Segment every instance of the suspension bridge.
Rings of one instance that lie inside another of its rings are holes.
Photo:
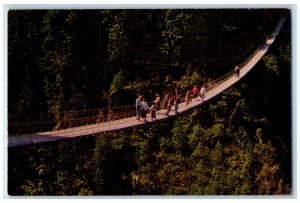
[[[96,109],[92,110],[76,111],[65,113],[58,115],[41,114],[31,119],[26,118],[26,114],[23,118],[17,118],[12,116],[8,116],[9,123],[8,124],[8,147],[13,147],[27,145],[31,145],[37,143],[51,142],[65,139],[96,134],[129,128],[145,124],[145,122],[136,120],[136,114],[135,105],[131,105],[129,106],[125,106],[113,108]],[[278,23],[275,29],[262,45],[259,46],[243,63],[239,65],[240,69],[239,77],[237,77],[233,68],[230,72],[215,80],[207,83],[207,91],[205,95],[205,102],[213,98],[240,80],[257,64],[266,53],[278,35],[284,23],[285,18],[281,18]],[[156,117],[156,121],[149,120],[150,116],[149,114],[147,115],[148,121],[147,123],[158,122],[168,118],[187,111],[190,109],[200,105],[204,102],[199,97],[191,101],[187,107],[183,97],[182,99],[181,97],[177,113],[170,111],[168,115],[165,114],[166,110],[162,109]],[[58,126],[57,120],[61,121]],[[24,122],[19,123],[20,119]]]

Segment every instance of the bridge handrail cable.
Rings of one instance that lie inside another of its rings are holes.
[[[16,130],[18,126],[30,126],[26,128],[32,131],[28,133],[33,133],[33,131],[41,132],[54,130],[58,123],[60,124],[59,129],[66,129],[85,125],[94,124],[110,121],[118,120],[134,116],[136,112],[135,105],[125,105],[127,106],[111,107],[98,109],[82,110],[71,110],[67,112],[43,114],[27,115],[8,115],[9,126],[8,124],[9,135],[14,131],[19,134]],[[262,48],[266,45],[268,40],[272,39],[277,36],[286,18],[281,18],[278,24],[270,36],[265,40],[267,41],[261,44],[248,58],[238,65],[240,67],[241,71]],[[216,79],[206,83],[208,92],[216,87],[220,84],[234,76],[234,68],[231,71],[220,77]],[[180,92],[180,101],[183,101],[182,95],[185,95],[185,92]],[[164,102],[164,98],[161,101],[162,105]],[[20,124],[20,120],[25,122]],[[20,133],[20,134],[24,134],[24,131]],[[29,117],[33,119],[27,118]]]

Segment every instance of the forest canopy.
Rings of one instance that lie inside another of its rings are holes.
[[[8,16],[8,114],[32,114],[36,113],[68,111],[74,109],[88,109],[126,104],[133,103],[135,96],[140,93],[149,96],[155,91],[161,93],[166,86],[174,81],[180,81],[182,76],[192,77],[197,76],[189,83],[205,81],[209,77],[214,78],[225,73],[236,64],[240,63],[262,43],[278,20],[287,10],[253,9],[183,9],[165,10],[157,9],[147,10],[118,10],[9,10]]]

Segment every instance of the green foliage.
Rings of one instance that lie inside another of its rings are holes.
[[[45,106],[45,100],[43,92],[43,78],[36,59],[41,55],[41,51],[40,51],[43,35],[39,30],[42,23],[43,16],[46,11],[36,10],[35,12],[27,11],[20,12],[17,10],[10,10],[8,13],[8,54],[8,66],[7,70],[9,79],[8,80],[8,109],[9,113],[16,114],[32,113],[41,111]]]
[[[109,106],[119,106],[121,102],[122,99],[124,99],[125,93],[125,87],[124,89],[126,82],[126,78],[124,73],[122,69],[120,69],[120,71],[116,74],[115,74],[112,82],[111,85],[109,92]]]
[[[161,121],[118,132],[94,135],[88,138],[79,138],[31,147],[9,149],[8,166],[8,190],[10,195],[216,195],[256,195],[291,194],[290,121],[290,62],[290,38],[285,37],[286,42],[279,41],[258,66],[266,68],[258,68],[234,88],[230,88],[221,95],[186,113]],[[210,10],[196,9],[166,10],[154,9],[150,10],[91,10],[85,11],[71,10],[25,11],[9,11],[9,42],[8,46],[9,96],[9,113],[42,112],[52,112],[58,128],[64,122],[60,112],[125,104],[132,104],[137,93],[143,93],[149,100],[157,92],[162,93],[165,87],[174,87],[177,83],[180,90],[190,90],[193,84],[200,85],[210,79],[224,74],[227,68],[240,61],[261,39],[261,28],[273,23],[272,19],[267,17],[280,12],[275,10],[253,9],[226,9]]]
[[[121,18],[118,18],[116,15],[114,22],[109,30],[108,52],[109,60],[110,62],[114,64],[124,61],[127,57],[127,50],[128,48],[127,39],[124,32],[124,25]]]
[[[271,55],[267,55],[263,57],[263,61],[264,61],[266,67],[269,74],[273,76],[271,77],[268,78],[276,79],[275,80],[279,78],[280,74],[279,70],[278,63],[276,60],[275,56],[270,54]]]
[[[109,142],[104,137],[103,139],[99,139],[96,144],[95,152],[93,157],[94,167],[95,173],[93,178],[94,178],[96,194],[105,194],[107,193],[106,188],[108,187],[109,181],[107,176],[108,170],[109,158],[112,151]]]
[[[47,99],[48,108],[48,112],[53,113],[55,116],[57,124],[56,128],[60,127],[62,120],[59,114],[68,108],[67,106],[70,95],[74,94],[74,83],[69,83],[69,79],[70,75],[67,75],[72,71],[72,66],[76,64],[75,53],[75,42],[76,44],[75,33],[78,31],[75,23],[76,19],[76,14],[72,11],[61,12],[56,10],[49,10],[44,18],[42,32],[46,36],[43,40],[43,55],[38,59],[40,68],[44,76],[44,92]],[[71,91],[67,94],[68,89]],[[64,23],[57,23],[61,21]]]
[[[23,185],[19,188],[24,192],[25,195],[35,196],[39,196],[44,195],[46,194],[44,190],[44,188],[43,181],[41,181],[36,184],[29,180],[25,180]]]
[[[177,121],[179,120],[175,121],[174,125],[172,129],[172,144],[173,146],[177,152],[178,153],[183,153],[188,150],[189,147],[188,142],[188,137],[190,130],[190,126],[189,124],[185,124],[185,121],[183,120]]]
[[[281,60],[283,60],[285,64],[286,62],[287,68],[291,68],[289,67],[291,64],[291,60],[290,62],[291,55],[292,51],[291,53],[291,48],[290,44],[287,44],[287,45],[279,47],[279,51],[281,58]]]
[[[197,125],[194,125],[192,129],[192,133],[190,133],[188,141],[188,145],[193,149],[197,147],[198,144],[201,140],[205,134],[205,132],[201,127],[199,124],[195,124]]]
[[[212,144],[213,143],[218,142],[218,140],[223,138],[225,135],[226,134],[225,127],[223,124],[219,123],[214,125],[208,130],[207,135],[209,136],[209,140],[211,141],[208,141]]]
[[[129,84],[123,88],[126,90],[128,90],[135,91],[136,93],[140,93],[143,92],[151,87],[151,82],[152,81],[148,80],[145,81],[137,80],[133,82],[129,82]]]
[[[179,58],[180,58],[183,40],[183,36],[185,28],[186,15],[183,11],[177,10],[167,10],[165,13],[165,30],[161,32],[164,39],[164,42],[160,50],[160,51],[164,57],[168,62],[177,63],[179,62]]]
[[[212,111],[214,114],[214,118],[217,122],[217,120],[222,121],[222,117],[223,118],[227,115],[228,105],[226,102],[227,101],[222,100],[220,101],[218,101],[217,105],[213,106],[212,107]]]
[[[93,195],[93,191],[89,190],[85,188],[81,188],[81,189],[78,195],[83,196],[89,196]]]
[[[112,80],[111,87],[109,92],[109,96],[113,96],[118,95],[119,92],[122,91],[125,83],[125,76],[122,69],[114,76],[113,82]]]

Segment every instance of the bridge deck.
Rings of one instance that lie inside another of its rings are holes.
[[[65,129],[38,133],[15,136],[8,137],[8,146],[11,147],[24,145],[28,145],[36,143],[49,142],[55,141],[63,139],[71,138],[105,132],[123,129],[131,127],[146,124],[142,121],[138,121],[135,117],[132,117],[113,121],[100,123]],[[246,75],[264,55],[267,51],[270,46],[274,41],[282,26],[285,19],[281,19],[273,33],[271,38],[266,40],[265,44],[262,47],[255,51],[253,56],[245,63],[240,72],[239,78],[232,74],[224,81],[212,89],[208,91],[205,95],[205,101],[209,100],[222,92],[233,85]],[[199,97],[195,99],[186,107],[185,102],[179,104],[178,112],[179,114],[197,106],[201,105],[203,103]],[[157,116],[157,120],[153,122],[159,122],[159,121],[176,115],[174,111],[170,111],[169,116],[165,115],[165,110],[160,110],[160,112]],[[148,123],[152,122],[148,113],[147,117]]]

